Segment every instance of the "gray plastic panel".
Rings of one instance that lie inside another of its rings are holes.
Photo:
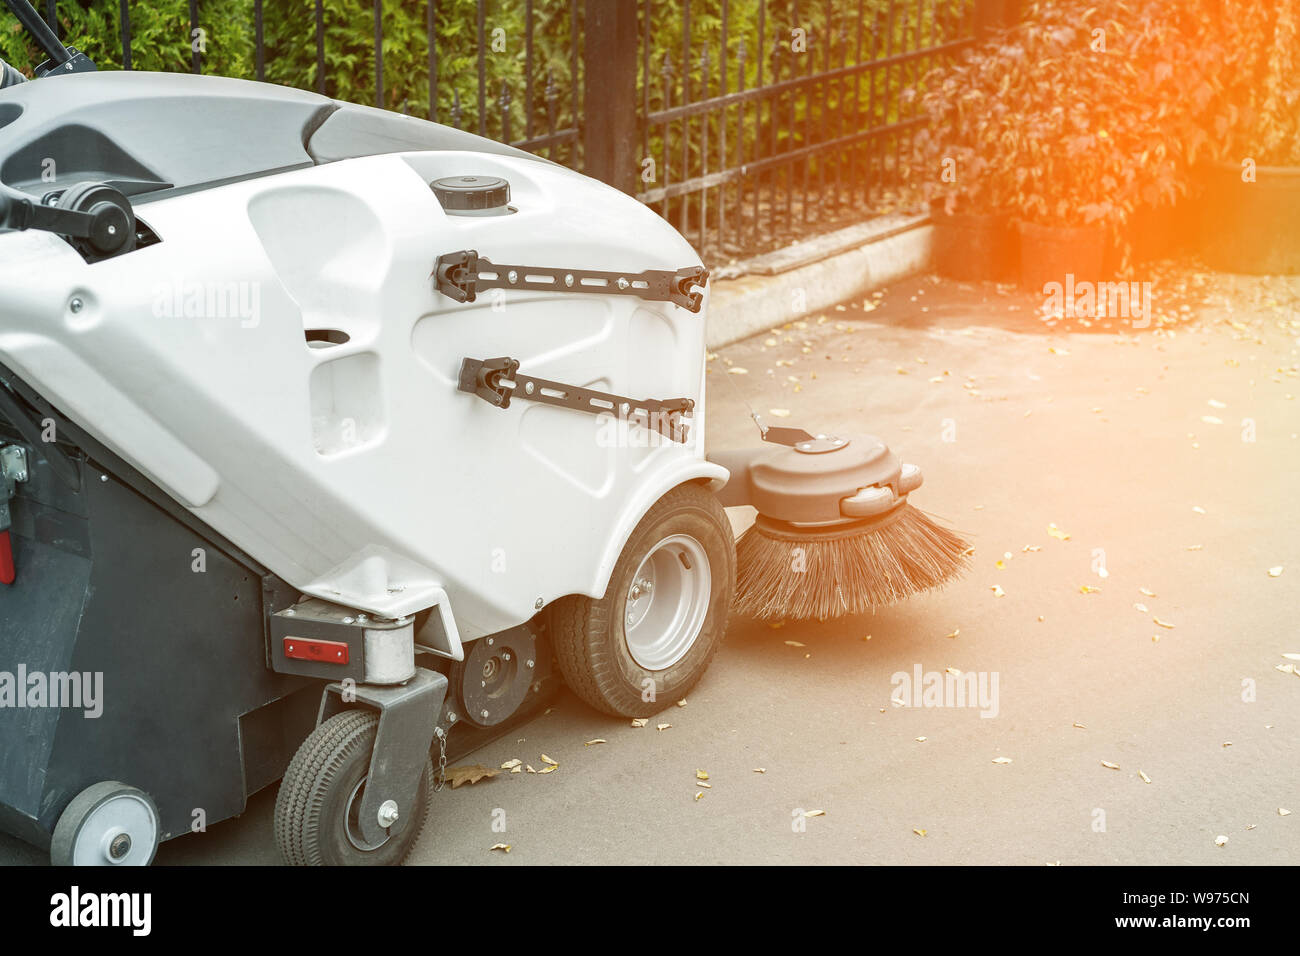
[[[0,182],[37,194],[84,179],[151,179],[174,184],[174,188],[138,200],[313,164],[304,143],[337,105],[325,97],[284,87],[219,77],[135,72],[105,72],[62,76],[0,90]],[[54,184],[41,178],[53,160]]]
[[[319,164],[366,156],[416,150],[449,150],[482,152],[550,162],[541,158],[501,143],[463,131],[420,119],[360,105],[337,102],[338,110],[329,116],[308,142],[308,150]]]

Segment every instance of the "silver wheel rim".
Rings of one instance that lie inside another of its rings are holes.
[[[144,866],[150,862],[158,839],[159,823],[154,811],[147,800],[135,794],[123,793],[112,797],[97,805],[85,818],[78,830],[72,854],[73,866]]]
[[[349,797],[346,807],[345,828],[348,841],[358,850],[364,852],[371,852],[381,848],[388,843],[392,835],[390,831],[379,844],[371,845],[367,843],[361,833],[359,816],[365,784],[368,779],[368,775],[360,780],[354,787]]]
[[[626,594],[623,615],[625,639],[630,654],[638,665],[649,671],[661,671],[674,665],[684,657],[698,638],[707,616],[711,593],[711,573],[707,553],[698,540],[688,535],[678,534],[664,538],[650,550],[641,563]]]

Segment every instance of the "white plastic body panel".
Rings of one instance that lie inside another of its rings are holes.
[[[679,233],[630,197],[558,166],[481,153],[427,152],[361,158],[138,205],[137,212],[162,238],[161,244],[89,266],[61,238],[37,233],[0,233],[0,359],[64,412],[254,558],[307,594],[381,615],[397,617],[449,600],[461,638],[469,640],[524,622],[543,604],[570,593],[600,596],[629,532],[653,503],[675,484],[695,479],[726,481],[727,472],[703,460],[704,313],[620,296],[484,292],[475,304],[458,304],[437,292],[430,274],[439,254],[471,248],[497,262],[635,272],[693,266],[700,260]],[[530,375],[640,398],[691,397],[698,402],[689,445],[649,440],[644,429],[518,399],[504,411],[456,388],[462,359],[513,356]],[[436,178],[467,173],[503,176],[511,183],[514,215],[494,217],[448,217],[426,184]],[[304,330],[338,330],[347,342],[309,348]]]

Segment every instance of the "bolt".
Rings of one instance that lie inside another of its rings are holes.
[[[362,613],[357,615],[357,621],[360,623],[365,623],[368,619],[366,614]]]
[[[341,621],[346,625],[350,625],[355,623],[354,618],[350,616],[345,616]]]
[[[109,479],[107,475],[101,475],[100,479],[102,483],[107,483]]]
[[[27,481],[28,476],[26,471],[20,471],[15,475],[15,480],[19,482],[23,482]]]
[[[543,608],[544,602],[542,598],[538,597],[535,602],[535,609],[539,610]]]
[[[282,613],[286,616],[294,616],[296,612],[293,608],[289,608]]]
[[[489,711],[485,709],[480,711],[480,716],[485,719],[489,717]]]
[[[531,669],[535,666],[535,661],[530,659],[526,662],[526,666]]]
[[[494,643],[494,638],[489,637],[488,639],[487,637],[487,644],[491,647]]]
[[[379,825],[385,829],[389,828],[396,823],[399,818],[398,806],[394,800],[385,800],[381,806],[377,814]]]
[[[568,287],[572,287],[574,284],[574,276],[571,274],[566,274],[565,279],[565,285]]]
[[[508,651],[504,652],[502,656],[503,660],[508,662],[512,659],[511,655]]]
[[[71,312],[76,314],[83,310],[84,305],[83,300],[79,298],[73,298],[70,302],[69,307]]]
[[[458,715],[454,712],[448,712],[448,723],[455,723],[458,719]]]
[[[617,281],[617,287],[621,290],[627,290],[630,286],[630,282],[626,278],[620,277]]]
[[[634,620],[634,616],[632,613],[628,613],[626,620],[627,624],[631,625]]]
[[[509,282],[513,284],[517,282],[518,274],[514,269],[508,272],[507,278]]]
[[[124,833],[114,837],[109,846],[109,854],[113,860],[121,860],[129,853],[132,843],[130,836]]]

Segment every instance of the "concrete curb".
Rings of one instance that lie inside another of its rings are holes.
[[[911,217],[883,217],[878,221],[830,234],[720,271],[724,276],[772,271],[774,258],[798,264],[774,274],[745,274],[714,281],[710,295],[706,335],[708,348],[721,347],[832,306],[926,269],[929,265],[933,229],[927,216]],[[846,238],[854,244],[844,250]]]

